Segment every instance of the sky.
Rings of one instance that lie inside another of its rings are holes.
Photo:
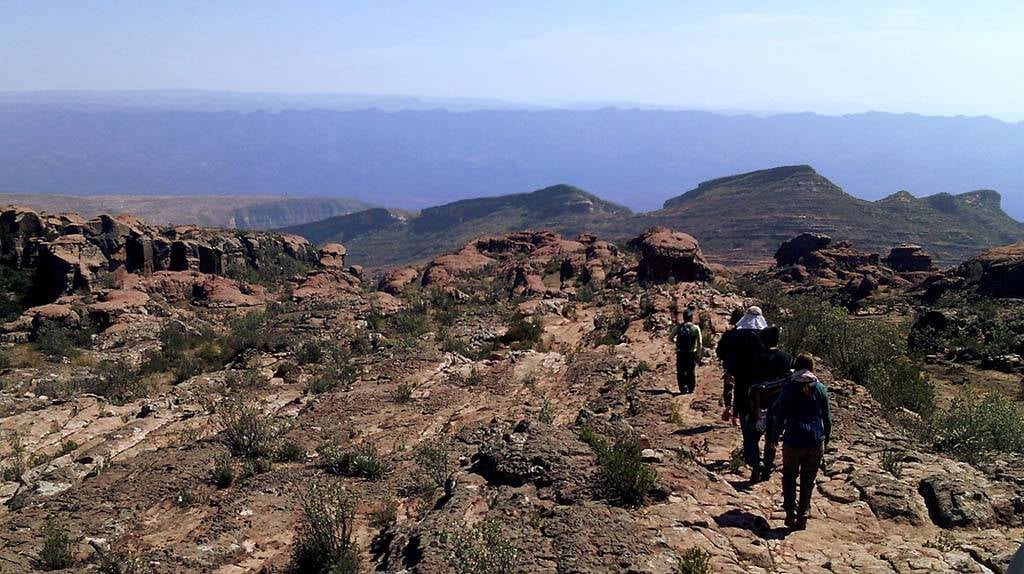
[[[253,92],[382,94],[493,99],[544,105],[604,102],[740,111],[808,111],[831,114],[873,110],[938,115],[988,115],[1009,121],[1024,121],[1024,33],[1024,1],[951,2],[946,0],[829,2],[766,1],[538,0],[315,0],[297,1],[223,0],[130,0],[0,0],[0,91],[196,89]]]

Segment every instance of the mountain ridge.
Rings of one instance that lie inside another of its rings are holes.
[[[853,197],[808,165],[777,167],[712,179],[672,199],[659,211],[636,213],[573,186],[561,184],[526,193],[463,200],[426,209],[405,219],[374,219],[362,212],[315,223],[283,228],[286,232],[302,235],[313,242],[344,241],[352,258],[370,266],[403,264],[441,253],[475,236],[529,229],[550,229],[566,235],[592,233],[621,241],[659,224],[693,234],[711,256],[727,261],[757,261],[769,258],[781,242],[804,232],[825,233],[883,254],[894,245],[908,242],[922,245],[942,264],[954,264],[987,248],[1024,239],[1024,225],[1010,218],[1000,207],[1000,194],[990,190],[977,190],[957,195],[943,194],[918,198],[904,191],[873,202]]]
[[[218,112],[108,109],[81,111],[52,106],[0,105],[0,186],[13,191],[59,193],[120,194],[130,193],[227,195],[240,193],[300,196],[349,196],[379,205],[418,209],[486,194],[503,195],[565,181],[636,210],[656,209],[680,191],[725,173],[743,173],[768,165],[813,164],[855,196],[874,200],[902,188],[920,195],[962,189],[991,188],[1004,192],[1007,212],[1024,218],[1024,174],[1017,168],[1024,153],[1024,126],[977,118],[942,118],[894,114],[735,116],[696,111],[598,109],[594,110],[350,111]]]

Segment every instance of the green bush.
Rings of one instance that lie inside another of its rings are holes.
[[[274,455],[275,462],[297,462],[305,460],[306,452],[304,448],[296,443],[291,441],[283,441],[278,447]]]
[[[235,481],[236,475],[233,463],[229,456],[223,456],[218,459],[216,464],[211,473],[211,477],[212,481],[217,488],[221,489],[230,487]]]
[[[249,403],[226,406],[222,411],[222,419],[224,427],[224,440],[234,455],[252,459],[257,458],[270,458],[276,450],[280,429],[273,417],[263,412],[258,405]]]
[[[711,574],[710,555],[706,550],[694,547],[687,550],[678,560],[676,570],[677,574]]]
[[[345,449],[335,445],[327,445],[317,448],[321,458],[321,465],[328,473],[340,476],[365,478],[371,480],[382,480],[391,470],[391,465],[383,459],[372,445],[365,444],[355,449]]]
[[[650,493],[657,481],[657,472],[642,460],[642,447],[638,439],[632,435],[622,435],[610,440],[596,433],[588,427],[582,427],[579,432],[580,439],[589,445],[596,453],[600,470],[599,476],[604,494],[612,501],[623,506],[632,507],[640,506],[646,503]]]
[[[81,353],[80,349],[89,347],[94,330],[84,319],[81,324],[77,326],[66,325],[55,321],[45,321],[39,326],[34,335],[33,341],[37,350],[48,356],[74,358]]]
[[[595,321],[595,329],[594,342],[595,346],[608,345],[613,346],[622,343],[625,339],[625,334],[629,326],[629,319],[620,309],[610,315],[599,316]]]
[[[43,545],[39,552],[38,567],[46,571],[58,570],[70,567],[73,563],[73,547],[75,542],[65,528],[52,519],[48,519],[43,532],[44,536]]]
[[[864,385],[886,409],[907,409],[928,418],[935,409],[934,386],[920,375],[920,371],[908,357],[907,333],[898,326],[879,320],[851,317],[845,309],[833,306],[826,301],[810,296],[784,298],[776,294],[774,306],[779,306],[775,318],[782,331],[781,346],[794,354],[808,352],[820,357],[835,370],[836,374]]]
[[[292,571],[298,574],[357,574],[360,570],[360,555],[354,543],[354,523],[357,500],[347,492],[340,482],[329,486],[314,484],[301,496],[303,517],[298,529],[297,540],[292,553]]]
[[[452,487],[454,486],[453,451],[451,440],[446,436],[441,436],[435,439],[427,439],[417,447],[416,458],[417,464],[427,475],[436,487],[444,490],[446,496],[450,496]]]
[[[97,569],[100,574],[148,574],[152,571],[148,563],[144,558],[129,551],[119,552],[111,550],[110,551],[98,553]]]
[[[251,261],[239,260],[232,261],[225,269],[225,275],[232,279],[245,283],[258,284],[272,290],[282,287],[291,277],[307,274],[312,268],[309,264],[299,260],[287,254],[281,246],[276,244],[264,244],[255,250],[254,256]]]
[[[127,360],[119,359],[102,361],[96,368],[96,376],[87,387],[90,392],[102,396],[115,405],[121,405],[146,395],[147,389],[138,371]]]
[[[32,290],[32,278],[31,271],[27,269],[13,269],[0,260],[0,324],[16,319],[30,306]]]
[[[515,574],[520,572],[520,551],[510,538],[504,535],[501,524],[494,520],[487,520],[471,528],[463,528],[457,531],[446,533],[449,547],[448,560],[451,571],[460,574]]]
[[[536,344],[540,342],[543,334],[543,327],[537,320],[528,318],[521,315],[515,315],[511,320],[507,330],[501,339],[503,343],[509,345],[515,349],[526,349],[533,348]]]
[[[321,394],[345,387],[355,382],[358,378],[359,372],[356,367],[349,365],[341,365],[337,366],[329,366],[326,371],[315,377],[309,382],[309,391],[314,394]]]
[[[990,393],[980,398],[965,394],[956,398],[948,409],[934,416],[931,428],[936,446],[939,450],[951,453],[958,457],[971,462],[982,460],[993,452],[1024,454],[1024,410],[999,393]]]

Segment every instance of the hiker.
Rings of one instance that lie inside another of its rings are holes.
[[[781,433],[783,442],[782,454],[783,462],[783,494],[786,526],[795,530],[805,530],[816,476],[832,431],[832,421],[827,389],[814,374],[814,359],[805,353],[799,355],[794,362],[795,372],[783,388],[777,402],[768,430],[768,441],[773,445],[777,443]],[[799,478],[799,501],[797,501],[797,482]]]
[[[755,384],[748,390],[752,416],[756,421],[748,439],[755,444],[754,448],[759,448],[760,440],[767,428],[769,418],[781,390],[792,371],[793,356],[779,348],[780,330],[779,326],[770,326],[760,331],[759,335],[766,350],[761,357]],[[756,482],[767,481],[775,468],[776,448],[771,442],[766,440],[762,454],[762,461]]]
[[[683,314],[684,322],[673,330],[672,339],[676,345],[676,358],[677,380],[680,394],[691,394],[695,391],[696,379],[696,368],[703,354],[703,344],[701,330],[694,322],[694,312],[693,308],[686,308]]]
[[[733,346],[729,340],[735,336],[731,334],[735,329],[736,325],[745,313],[739,309],[733,309],[729,321],[730,328],[721,337],[716,347],[716,354],[723,364],[723,382],[722,403],[724,407],[722,420],[726,422],[736,422],[732,412],[733,394],[735,383],[735,378],[731,371],[732,365],[731,351]]]
[[[751,407],[749,393],[751,386],[759,381],[765,349],[759,332],[768,326],[759,307],[751,306],[737,323],[736,328],[722,336],[718,349],[735,381],[731,416],[738,417],[743,439],[743,459],[752,469],[750,481],[753,483],[760,482],[761,474],[760,432],[756,430],[756,415]]]

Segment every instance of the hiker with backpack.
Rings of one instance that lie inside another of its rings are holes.
[[[770,444],[777,444],[781,434],[783,443],[782,454],[783,462],[782,485],[786,526],[795,530],[805,530],[816,476],[832,431],[831,411],[826,387],[814,374],[814,360],[809,354],[800,354],[794,361],[795,372],[784,386],[778,398],[769,425],[767,439]],[[796,493],[799,479],[799,499]]]
[[[735,384],[735,378],[731,371],[732,365],[731,350],[733,346],[730,340],[735,337],[733,333],[739,320],[745,315],[741,309],[733,309],[729,321],[730,328],[722,335],[716,347],[716,354],[722,362],[723,370],[723,387],[721,404],[724,408],[722,416],[723,421],[737,424],[737,420],[734,415],[732,409]]]
[[[736,328],[725,333],[719,342],[716,352],[723,360],[723,364],[735,381],[731,414],[728,408],[723,416],[730,415],[739,419],[743,440],[743,459],[752,468],[751,483],[760,482],[762,464],[760,448],[760,440],[763,433],[756,430],[756,416],[751,405],[749,393],[752,386],[760,381],[765,349],[759,333],[768,326],[760,308],[752,305],[736,324]]]
[[[751,417],[755,422],[748,431],[750,435],[746,440],[753,443],[755,448],[759,448],[761,438],[765,432],[776,401],[792,372],[793,357],[778,347],[781,329],[776,326],[770,326],[759,332],[765,350],[761,357],[755,382],[748,391],[748,398],[751,408]],[[756,477],[752,477],[751,482],[762,482],[768,480],[775,468],[776,449],[774,444],[767,440],[764,445],[760,467]]]
[[[686,308],[683,314],[684,323],[676,326],[671,337],[676,346],[676,359],[677,381],[680,394],[691,394],[695,391],[696,379],[696,368],[703,354],[703,342],[700,327],[694,323],[694,312],[693,308]]]

